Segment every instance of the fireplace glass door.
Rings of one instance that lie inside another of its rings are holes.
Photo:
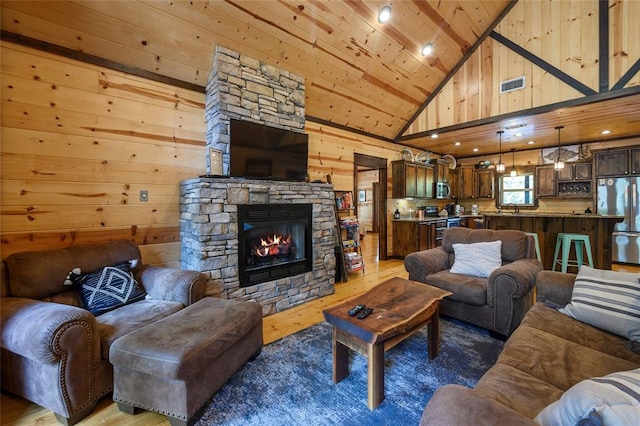
[[[311,270],[312,238],[310,229],[312,222],[312,209],[310,204],[294,205],[238,205],[239,235],[239,271],[241,287],[295,275]]]

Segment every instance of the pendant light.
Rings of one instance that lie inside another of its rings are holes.
[[[517,176],[517,172],[515,166],[515,148],[513,148],[511,149],[512,155],[512,167],[510,171],[510,175],[511,177],[515,177]]]
[[[564,163],[561,159],[561,154],[560,135],[560,131],[565,126],[558,126],[554,128],[558,131],[558,153],[556,161],[554,161],[554,170],[559,170],[564,169]]]
[[[502,134],[505,132],[501,130],[496,133],[499,135],[499,148],[500,152],[499,161],[496,167],[496,171],[499,173],[504,173],[506,168],[504,163],[502,160],[502,155],[501,144]]]

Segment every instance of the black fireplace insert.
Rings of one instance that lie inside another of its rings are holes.
[[[271,204],[267,205],[238,205],[239,273],[240,287],[245,287],[307,272],[312,270],[312,204]]]

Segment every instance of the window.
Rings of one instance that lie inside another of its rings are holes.
[[[502,205],[514,204],[520,206],[535,206],[534,191],[534,173],[523,173],[513,177],[506,174],[500,177],[500,191],[499,204]]]

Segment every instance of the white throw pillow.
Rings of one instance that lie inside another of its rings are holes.
[[[601,329],[635,341],[640,341],[640,274],[596,269],[582,265],[578,273],[573,288],[571,302],[559,311],[580,321]]]
[[[453,246],[455,258],[454,263],[450,270],[451,273],[461,274],[480,277],[488,277],[496,269],[502,266],[501,247],[503,241],[497,240],[498,241],[472,243],[468,244],[454,243]]]
[[[534,421],[543,426],[572,425],[584,424],[589,425],[628,425],[637,424],[640,417],[640,369],[630,371],[613,373],[607,376],[588,379],[578,383],[565,392],[559,400],[547,406],[535,417]]]

